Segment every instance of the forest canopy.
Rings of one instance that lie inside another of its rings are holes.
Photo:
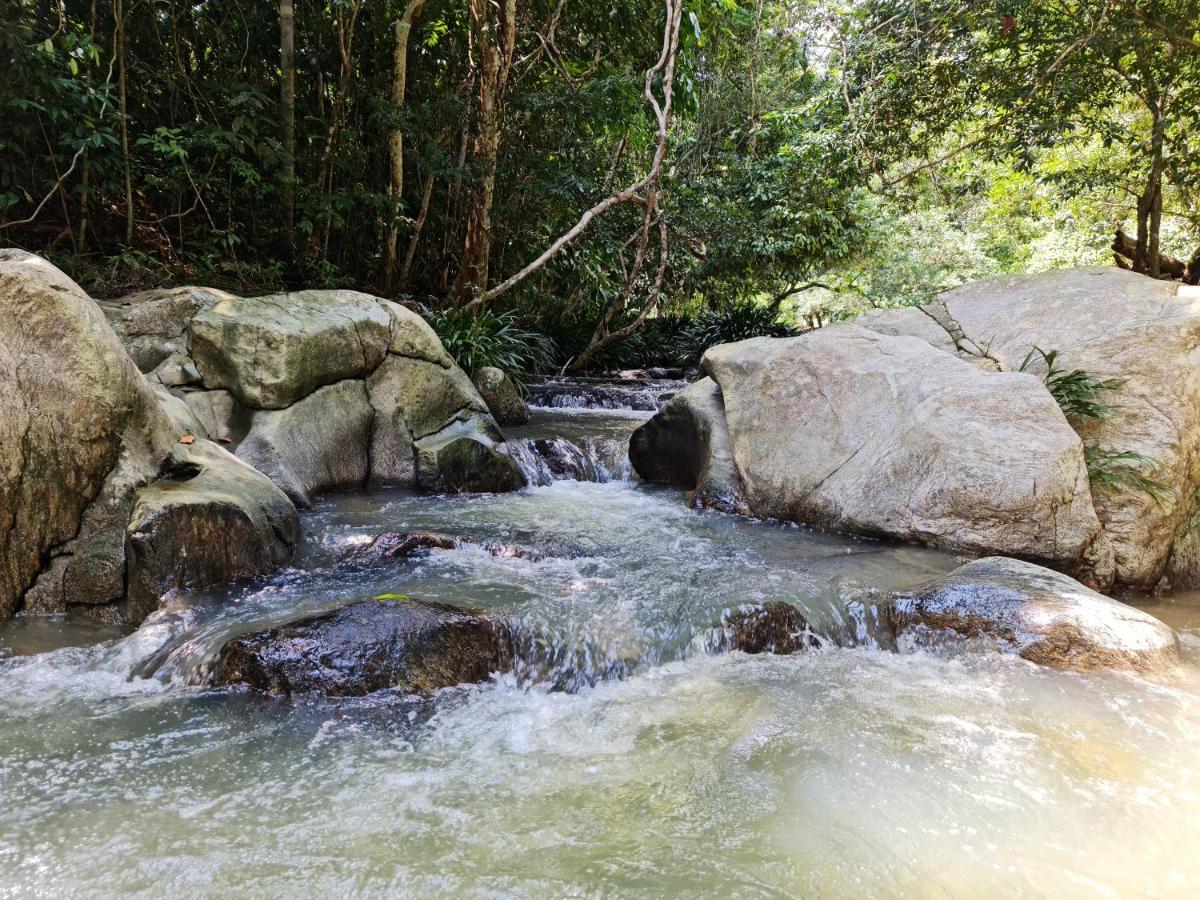
[[[1152,276],[1200,282],[1200,0],[882,0],[855,2],[740,0],[288,0],[273,4],[237,0],[0,0],[0,242],[43,253],[100,296],[162,284],[204,283],[243,292],[344,286],[417,301],[449,324],[487,317],[505,327],[553,337],[553,365],[628,361],[657,339],[685,358],[710,329],[726,335],[808,327],[873,306],[921,303],[940,290],[986,274],[1113,262]]]

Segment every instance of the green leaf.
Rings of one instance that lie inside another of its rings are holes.
[[[406,602],[410,602],[411,598],[407,595],[394,593],[382,593],[375,596],[373,599],[383,601]]]

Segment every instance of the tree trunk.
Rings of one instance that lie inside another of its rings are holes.
[[[471,25],[479,55],[479,66],[476,133],[472,149],[474,170],[477,180],[469,202],[463,253],[458,273],[451,294],[461,304],[466,304],[483,293],[487,286],[491,233],[490,212],[493,200],[498,152],[501,106],[515,45],[516,21],[516,0],[469,0]]]
[[[392,101],[394,114],[399,115],[405,104],[408,46],[412,25],[423,9],[426,0],[409,0],[401,17],[394,26]],[[403,195],[404,179],[403,132],[398,126],[391,133],[389,141],[390,171],[389,195],[398,207]],[[399,228],[394,209],[391,223],[388,228],[383,247],[383,282],[385,294],[391,292],[397,254],[397,245]]]
[[[294,47],[294,12],[292,0],[280,0],[279,9],[281,81],[280,86],[281,107],[280,120],[280,133],[283,152],[282,170],[281,211],[289,256],[293,253],[295,240],[295,78]]]
[[[133,245],[134,225],[134,217],[128,135],[124,13],[122,0],[113,0],[113,9],[115,21],[114,41],[118,67],[118,96],[120,119],[120,131],[124,176],[125,206],[125,245],[129,247]]]

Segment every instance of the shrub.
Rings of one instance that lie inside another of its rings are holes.
[[[787,337],[799,334],[800,330],[782,321],[777,310],[748,300],[741,300],[701,311],[689,321],[684,320],[675,342],[677,362],[683,365],[696,365],[706,350],[714,346],[760,336]]]
[[[1057,366],[1058,350],[1045,351],[1035,346],[1029,352],[1019,366],[1019,372],[1029,372],[1039,362],[1047,367],[1043,379],[1047,388],[1069,420],[1076,423],[1087,420],[1103,418],[1111,408],[1100,399],[1101,393],[1120,389],[1124,382],[1117,379],[1104,379],[1080,369],[1068,370]]]
[[[529,376],[547,371],[553,367],[556,351],[554,341],[545,334],[525,328],[516,313],[509,311],[497,313],[489,310],[479,312],[456,309],[431,313],[427,318],[441,339],[447,351],[469,375],[486,366],[493,366],[504,371],[520,385]]]
[[[1132,451],[1120,451],[1104,450],[1094,446],[1085,446],[1085,460],[1090,482],[1099,489],[1109,491],[1122,487],[1127,487],[1148,494],[1157,501],[1164,499],[1169,493],[1167,486],[1149,477],[1145,473],[1153,469],[1154,461],[1142,454]]]

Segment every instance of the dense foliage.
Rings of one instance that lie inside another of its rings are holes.
[[[1195,145],[1200,107],[1200,0],[1016,0],[1001,7],[976,0],[861,0],[839,5],[819,0],[301,0],[253,4],[229,0],[0,0],[0,241],[47,254],[99,295],[191,280],[251,293],[293,286],[353,286],[391,296],[409,295],[439,311],[445,332],[482,340],[496,328],[552,335],[522,367],[692,362],[712,338],[817,326],[871,306],[921,303],[944,288],[996,272],[1113,261],[1114,234],[1120,263],[1162,277],[1200,280],[1200,149]],[[619,197],[511,289],[498,290],[606,198]],[[494,317],[470,326],[466,318],[488,308]]]

